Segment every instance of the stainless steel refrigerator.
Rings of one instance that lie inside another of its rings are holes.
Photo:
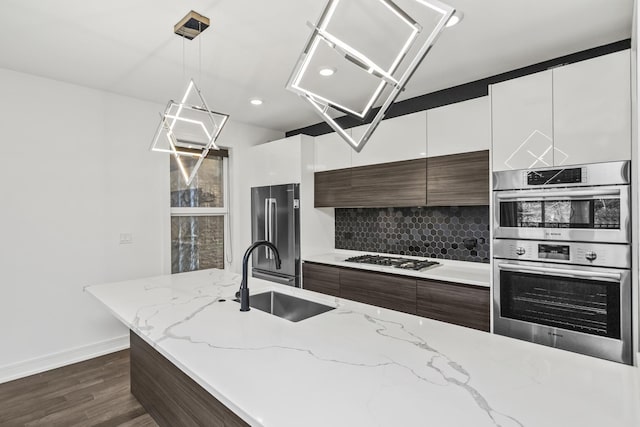
[[[281,269],[276,271],[274,257],[270,250],[265,247],[255,250],[252,255],[252,276],[259,278],[293,286],[300,287],[300,251],[299,184],[285,184],[272,186],[256,187],[251,188],[252,224],[252,242],[260,240],[267,240],[274,244],[278,250],[281,260]]]

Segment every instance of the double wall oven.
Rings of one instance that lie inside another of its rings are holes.
[[[494,329],[496,333],[628,364],[632,363],[631,303],[630,188],[630,162],[610,162],[570,167],[494,172]]]

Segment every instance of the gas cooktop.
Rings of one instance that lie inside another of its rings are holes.
[[[396,268],[419,271],[434,267],[440,265],[440,263],[426,259],[411,259],[396,257],[373,255],[361,255],[345,259],[345,261],[348,262],[371,264],[383,266],[387,266]]]

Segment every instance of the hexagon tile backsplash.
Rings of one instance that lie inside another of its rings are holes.
[[[342,249],[456,260],[488,263],[490,255],[489,240],[489,206],[466,206],[462,207],[373,208],[335,209],[335,248]]]

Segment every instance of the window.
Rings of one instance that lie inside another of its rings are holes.
[[[210,154],[203,162],[191,184],[186,186],[175,159],[171,155],[170,166],[171,218],[171,273],[177,273],[212,268],[225,268],[225,226],[228,220],[226,181],[228,164],[226,156],[214,156]],[[185,166],[188,170],[195,164],[196,159],[182,158]]]

